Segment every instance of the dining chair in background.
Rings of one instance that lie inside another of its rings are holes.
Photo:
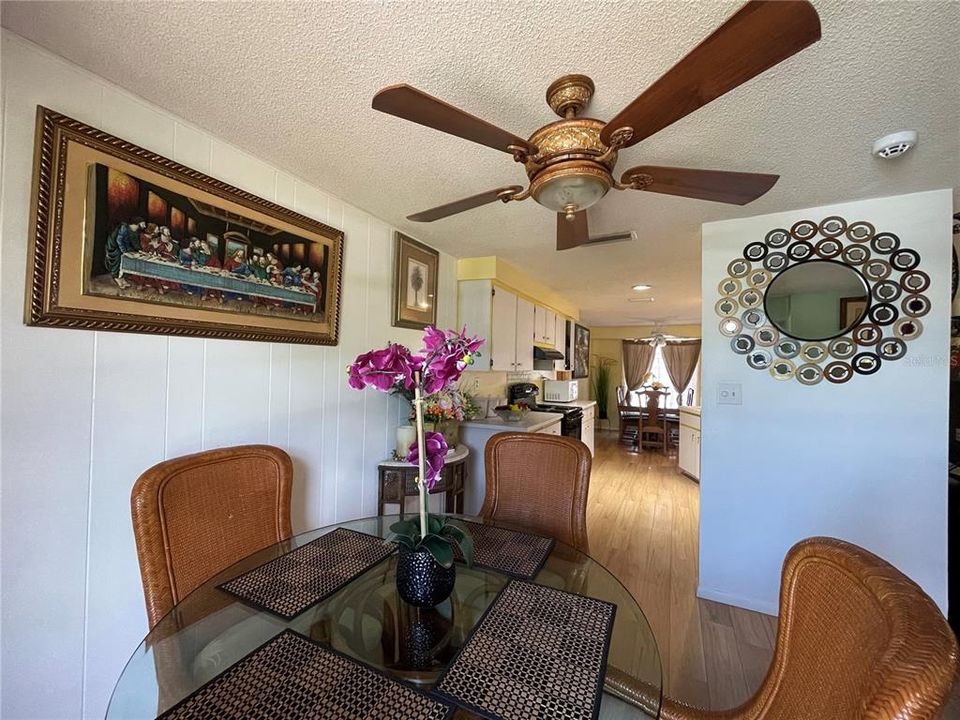
[[[619,423],[619,439],[621,443],[632,445],[636,444],[639,432],[640,422],[642,412],[640,406],[634,406],[629,404],[628,394],[624,386],[617,386],[616,390],[617,398],[617,404]]]
[[[947,701],[958,670],[958,648],[956,638],[936,605],[916,584],[883,559],[855,545],[831,538],[812,538],[796,544],[788,554],[783,568],[780,595],[780,621],[773,660],[764,682],[754,696],[738,708],[722,711],[697,710],[664,695],[659,717],[663,720],[864,720],[934,720]],[[610,667],[606,683],[607,690],[640,708],[656,707],[659,691],[650,692],[623,672]]]
[[[149,623],[151,628],[189,593],[211,577],[248,555],[291,537],[290,505],[293,469],[290,457],[282,449],[264,445],[248,445],[210,450],[161,462],[143,473],[135,483],[131,495],[132,521]]]
[[[586,525],[586,510],[592,459],[589,449],[578,439],[555,435],[521,432],[504,432],[492,436],[485,447],[486,493],[480,514],[485,519],[517,526],[532,532],[550,536],[585,553],[589,553]]]
[[[661,398],[666,394],[661,392],[647,391],[642,393],[646,398],[646,414],[641,417],[638,441],[638,445],[641,450],[645,446],[659,447],[662,453],[667,454],[667,430],[665,418],[660,407]]]

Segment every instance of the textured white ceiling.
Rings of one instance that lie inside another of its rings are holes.
[[[640,163],[779,173],[782,179],[766,196],[745,208],[636,192],[612,193],[590,212],[592,234],[636,229],[639,242],[555,252],[555,217],[531,201],[505,205],[498,203],[430,224],[408,223],[406,214],[526,178],[510,156],[373,111],[369,104],[377,88],[405,81],[522,136],[555,119],[544,100],[546,86],[562,73],[579,72],[592,76],[598,88],[587,115],[608,120],[740,6],[740,1],[557,2],[359,2],[343,0],[317,3],[89,2],[2,2],[2,24],[8,28],[456,256],[500,255],[577,302],[589,324],[612,325],[699,319],[700,223],[848,200],[960,185],[960,2],[815,2],[824,28],[822,41],[621,155],[620,170]],[[896,162],[872,158],[869,147],[876,137],[901,128],[917,128],[921,139],[917,149]],[[626,303],[636,282],[653,284],[654,303]]]

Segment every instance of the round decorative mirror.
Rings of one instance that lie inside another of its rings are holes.
[[[828,260],[811,260],[793,266],[776,275],[767,288],[765,295],[765,313],[769,322],[783,333],[797,339],[813,341],[829,340],[847,332],[858,324],[867,314],[870,303],[870,288],[862,274],[849,265]]]
[[[720,318],[718,328],[733,352],[743,357],[750,369],[767,371],[775,380],[794,380],[803,385],[846,383],[856,375],[868,376],[878,372],[885,363],[894,362],[906,356],[909,343],[923,335],[923,320],[931,310],[932,301],[926,294],[932,278],[920,268],[920,253],[902,245],[900,237],[890,232],[878,232],[872,223],[831,216],[820,221],[802,220],[789,227],[772,229],[761,238],[753,238],[727,266],[727,276],[720,281],[715,309]]]

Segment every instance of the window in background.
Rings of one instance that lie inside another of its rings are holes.
[[[695,396],[697,391],[697,384],[699,373],[699,366],[694,371],[690,383],[683,393],[683,403],[678,403],[678,395],[673,387],[664,362],[663,355],[661,346],[655,349],[653,362],[650,371],[651,376],[650,382],[656,381],[664,385],[668,394],[665,398],[663,406],[667,409],[677,409],[679,404],[687,405],[686,397],[692,388]]]

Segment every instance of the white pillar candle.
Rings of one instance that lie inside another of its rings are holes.
[[[417,439],[416,427],[412,425],[402,425],[397,427],[396,440],[396,450],[397,456],[405,460],[409,452],[410,447]]]

